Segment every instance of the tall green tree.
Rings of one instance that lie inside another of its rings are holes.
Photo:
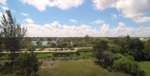
[[[13,63],[16,56],[16,53],[15,52],[20,50],[20,45],[23,40],[24,36],[25,37],[27,29],[25,27],[21,27],[21,24],[17,23],[15,18],[12,18],[12,16],[10,10],[6,10],[7,17],[6,15],[5,17],[4,13],[2,17],[1,24],[0,24],[3,34],[4,42],[7,50],[10,51],[10,56]]]
[[[100,60],[102,57],[104,51],[107,50],[108,46],[106,41],[102,40],[97,41],[94,45],[93,48],[93,49],[96,53],[95,52],[95,56],[99,61],[100,63]]]

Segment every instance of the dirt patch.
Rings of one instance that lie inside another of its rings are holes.
[[[53,61],[49,61],[45,60],[47,61],[43,61],[43,63],[40,67],[42,68],[40,69],[50,69],[54,67],[54,62]]]

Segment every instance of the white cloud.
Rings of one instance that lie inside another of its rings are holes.
[[[116,8],[120,13],[121,11],[121,16],[125,17],[126,18],[132,18],[130,19],[138,18],[145,15],[146,13],[150,12],[150,1],[148,0],[137,0],[139,1],[135,0],[93,0],[93,3],[95,7],[93,7],[97,10],[103,10],[107,8],[113,7]]]
[[[25,13],[21,13],[21,15],[25,16],[29,16],[29,15]]]
[[[1,6],[1,7],[4,11],[9,10],[14,13],[15,13],[15,10],[11,10],[7,7],[5,6]]]
[[[30,24],[34,23],[32,19],[28,18],[25,20],[25,21]]]
[[[104,9],[109,7],[113,7],[115,3],[115,0],[92,0],[94,4],[93,3],[94,9],[98,10],[101,9],[99,10],[104,10]]]
[[[134,18],[133,21],[137,23],[145,23],[150,22],[150,17],[141,17],[139,18]]]
[[[27,30],[28,36],[33,37],[82,37],[86,35],[87,34],[93,37],[106,37],[106,36],[110,37],[114,37],[123,36],[130,35],[132,37],[148,37],[150,36],[149,32],[150,34],[150,28],[148,27],[144,27],[142,26],[137,28],[127,27],[126,26],[124,23],[120,22],[119,21],[118,27],[111,29],[108,24],[102,24],[104,25],[97,29],[96,28],[92,29],[91,26],[90,26],[83,24],[79,26],[72,25],[74,26],[63,25],[63,28],[62,29],[58,29],[54,27],[53,28],[51,24],[38,25],[36,24],[24,24],[21,26],[27,27],[28,31]]]
[[[2,5],[7,5],[6,2],[6,0],[0,0],[0,3],[4,4]]]
[[[76,23],[77,23],[77,21],[73,19],[70,19],[71,22]]]
[[[4,11],[9,9],[9,8],[5,6],[1,6],[1,7]]]
[[[118,18],[116,14],[111,14],[112,20],[117,19]]]
[[[96,23],[94,24],[104,23],[104,21],[99,19],[97,21],[91,22],[89,23],[93,24]]]
[[[54,27],[61,27],[61,24],[60,26],[59,21],[54,21],[54,22],[50,24]]]
[[[15,10],[9,10],[12,11],[14,14],[15,12]]]
[[[50,6],[48,7],[52,7],[57,6],[59,8],[65,10],[63,9],[68,9],[72,7],[78,7],[78,6],[83,4],[84,0],[51,0],[53,1],[49,0],[19,0],[22,1],[24,3],[28,3],[29,5],[33,5],[35,7],[40,11],[44,11],[46,8],[46,7]]]

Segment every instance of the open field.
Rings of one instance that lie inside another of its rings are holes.
[[[95,64],[94,61],[95,60],[89,59],[81,59],[76,61],[74,60],[70,60],[62,61],[58,60],[54,61],[44,61],[42,65],[40,66],[40,70],[38,72],[39,75],[42,76],[131,76],[120,72],[109,72],[105,69],[101,68],[100,66]]]
[[[139,64],[141,69],[145,71],[146,75],[146,76],[150,76],[150,62],[148,61],[144,61],[142,62],[138,62],[138,64]]]

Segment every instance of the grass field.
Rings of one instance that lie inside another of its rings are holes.
[[[148,61],[142,61],[144,62],[139,62],[137,63],[141,66],[139,67],[146,72],[146,76],[150,76],[150,62]]]
[[[94,53],[90,52],[84,52],[86,53],[79,52],[77,55],[76,52],[71,52],[73,53],[66,52],[68,53],[61,53],[63,54],[59,53],[60,54],[62,54],[58,56],[65,56],[65,54],[70,55],[68,56],[90,56]],[[38,58],[51,56],[52,57],[54,57],[54,53],[37,53],[36,55]],[[8,59],[9,58],[8,54],[1,54],[0,57],[0,59]],[[79,54],[80,55],[78,55],[78,54]]]
[[[109,72],[105,69],[101,68],[100,66],[95,64],[94,61],[95,60],[87,59],[82,59],[75,61],[75,60],[59,61],[61,60],[53,61],[44,61],[40,68],[40,70],[38,72],[39,75],[42,76],[130,76],[130,75],[119,72]]]

